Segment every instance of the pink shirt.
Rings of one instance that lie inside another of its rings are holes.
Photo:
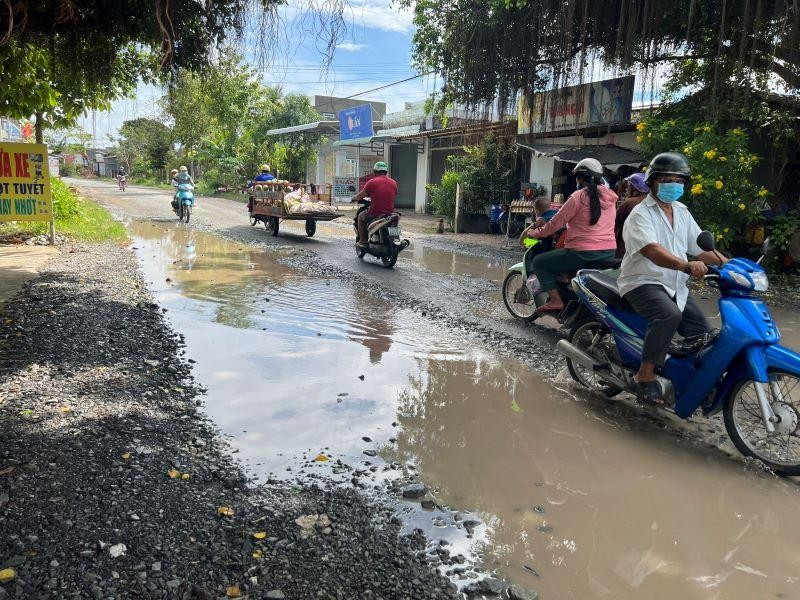
[[[619,196],[606,186],[597,185],[601,206],[601,216],[595,225],[590,225],[591,218],[588,193],[585,189],[578,190],[570,196],[555,216],[541,228],[530,233],[532,237],[540,238],[549,237],[566,226],[564,248],[583,251],[616,250],[615,230],[616,202]]]

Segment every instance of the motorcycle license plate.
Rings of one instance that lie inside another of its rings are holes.
[[[401,233],[400,226],[395,226],[397,227],[388,227],[387,230],[389,235],[393,237],[399,237]]]

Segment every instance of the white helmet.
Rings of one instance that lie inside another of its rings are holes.
[[[600,178],[603,176],[603,166],[597,159],[591,158],[585,158],[578,162],[573,170],[573,175],[582,175],[591,177]]]

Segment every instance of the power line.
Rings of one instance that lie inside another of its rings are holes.
[[[359,96],[383,89],[406,82],[422,77],[433,74],[436,71],[431,71],[424,73],[420,74],[404,79],[397,81],[384,85],[349,96],[345,97],[344,99],[348,99],[355,98]]]

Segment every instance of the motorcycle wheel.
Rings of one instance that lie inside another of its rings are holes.
[[[316,221],[312,219],[305,220],[305,230],[308,237],[313,237],[316,231]]]
[[[192,208],[190,205],[187,205],[183,207],[183,214],[185,222],[186,223],[188,224],[190,219]]]
[[[255,217],[251,215],[249,218],[249,221],[251,226],[255,226],[256,225],[258,221]]]
[[[726,399],[723,412],[725,426],[728,434],[737,449],[745,456],[756,458],[777,473],[789,476],[800,475],[800,377],[789,373],[776,371],[770,373],[770,383],[766,390],[768,399],[776,416],[780,417],[780,422],[775,423],[775,434],[768,434],[762,420],[760,407],[756,393],[755,383],[751,380],[743,380],[734,386]],[[781,397],[775,398],[773,387],[777,389]]]
[[[398,250],[394,243],[390,243],[390,255],[381,257],[381,260],[384,267],[388,268],[392,268],[395,266],[398,256]]]
[[[602,355],[598,355],[597,349],[593,351],[588,350],[602,325],[591,316],[580,321],[573,326],[568,337],[568,341],[579,349],[593,357],[604,361],[608,360],[601,348]],[[610,398],[615,396],[623,391],[620,387],[610,384],[602,380],[592,371],[566,358],[567,365],[571,378],[583,386],[593,391],[601,393]],[[610,334],[606,332],[596,345],[601,346],[607,343],[614,344],[613,339]]]
[[[505,277],[502,287],[502,293],[504,304],[511,315],[515,318],[523,321],[530,322],[536,320],[539,315],[536,310],[536,306],[534,298],[530,298],[530,303],[519,303],[515,301],[516,296],[518,292],[526,283],[523,278],[523,274],[518,271],[512,271]]]
[[[280,222],[279,218],[275,217],[271,217],[270,220],[271,221],[270,226],[272,236],[277,236],[279,231],[279,226]]]

